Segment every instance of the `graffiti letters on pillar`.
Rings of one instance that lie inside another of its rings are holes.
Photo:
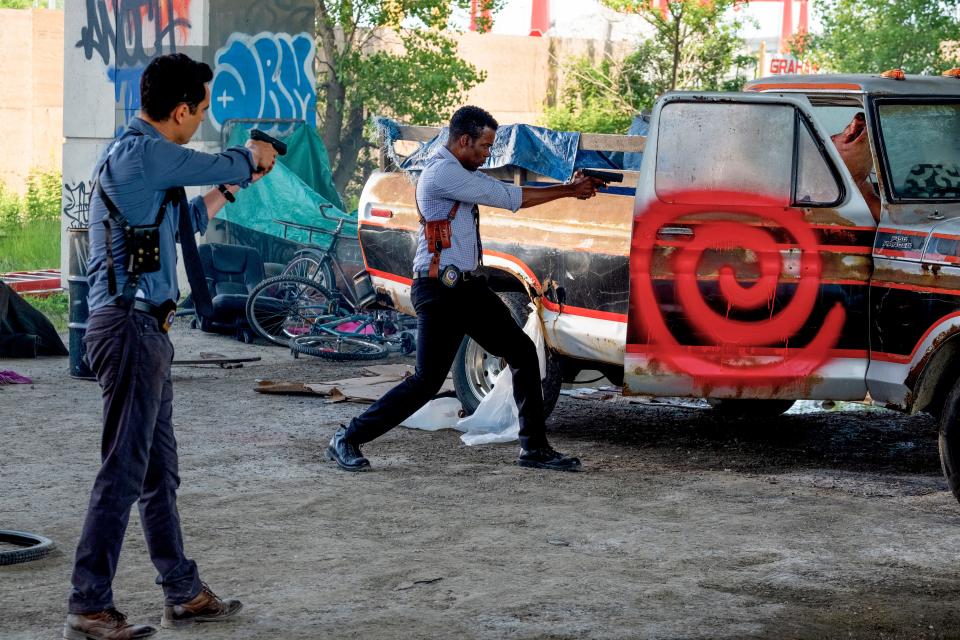
[[[701,384],[716,385],[764,386],[795,381],[811,375],[829,359],[843,327],[847,313],[839,302],[831,306],[814,337],[804,346],[796,347],[789,344],[810,319],[820,291],[822,266],[816,235],[799,210],[784,209],[781,202],[758,194],[751,197],[758,206],[677,205],[657,200],[636,216],[631,251],[631,323],[628,350],[638,347],[676,372],[689,375]],[[654,262],[658,247],[663,246],[659,230],[672,225],[684,225],[699,216],[709,217],[698,224],[693,239],[670,248],[670,268],[675,287],[675,305],[707,345],[699,348],[679,342],[671,330],[655,288]],[[718,311],[704,299],[697,272],[708,251],[730,256],[746,251],[755,256],[759,275],[749,287],[737,280],[735,265],[723,264],[717,268],[717,281],[725,312]],[[782,278],[784,249],[799,253],[799,269],[791,281],[795,286],[792,297],[775,313],[773,304]],[[720,192],[686,193],[673,199],[684,202],[722,202],[743,200],[743,195]],[[762,320],[746,321],[731,317],[732,311],[767,309]],[[710,220],[720,212],[729,219]]]
[[[293,34],[263,32],[254,36],[243,34],[232,34],[225,46],[218,51],[215,58],[214,78],[211,89],[211,120],[218,129],[230,118],[303,119],[312,125],[316,124],[316,93],[313,66],[315,54],[315,40],[307,33]]]
[[[62,196],[63,206],[62,211],[64,220],[69,220],[69,228],[83,228],[89,226],[90,182],[82,182],[72,183],[64,183]]]
[[[191,0],[86,0],[86,12],[87,24],[81,29],[81,36],[75,47],[83,49],[86,59],[91,61],[96,53],[107,68],[108,79],[115,85],[115,102],[130,115],[140,107],[139,82],[142,72],[153,57],[177,51],[177,39],[184,43],[190,30],[189,13]]]

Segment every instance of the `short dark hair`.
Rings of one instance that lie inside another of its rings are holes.
[[[187,103],[193,114],[206,95],[205,84],[213,79],[212,69],[206,63],[195,61],[181,52],[156,57],[148,64],[141,77],[140,87],[141,93],[141,109],[154,121],[165,121],[178,104]]]
[[[484,128],[488,127],[495,131],[499,125],[490,113],[480,107],[468,105],[460,108],[452,115],[449,125],[449,135],[451,140],[455,140],[466,133],[474,140],[480,137]]]

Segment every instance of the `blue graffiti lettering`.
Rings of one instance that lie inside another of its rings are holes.
[[[259,118],[270,119],[293,118],[306,120],[313,127],[316,123],[316,92],[313,65],[315,50],[314,39],[307,33],[291,34],[263,32],[254,36],[234,33],[215,56],[215,69],[211,92],[211,120],[218,130],[228,118]]]

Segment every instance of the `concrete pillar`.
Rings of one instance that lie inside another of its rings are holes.
[[[314,34],[315,9],[313,0],[285,0],[281,3],[252,0],[67,0],[65,9],[64,70],[63,228],[87,226],[92,167],[108,145],[139,111],[139,81],[143,70],[153,57],[178,51],[208,63],[214,69],[213,102],[207,119],[190,146],[209,151],[220,150],[220,128],[229,118],[299,118],[316,123],[316,83],[313,69],[315,53]],[[64,236],[62,264],[66,264],[67,243]]]

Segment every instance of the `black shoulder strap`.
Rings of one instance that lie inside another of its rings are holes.
[[[111,296],[115,296],[117,292],[116,274],[114,269],[115,263],[112,247],[112,237],[111,220],[121,228],[125,236],[130,231],[131,225],[102,187],[101,178],[109,162],[111,149],[101,166],[95,179],[94,189],[108,210],[108,216],[104,218],[106,259],[105,266],[107,270],[108,286],[108,291]],[[171,189],[166,192],[165,197],[159,208],[154,226],[162,225],[167,205],[177,200],[178,196],[177,189]],[[128,278],[123,294],[124,300],[129,304],[133,299],[139,280],[139,275],[131,274]],[[113,146],[127,135],[142,136],[142,132],[128,128],[121,136],[114,141]]]

